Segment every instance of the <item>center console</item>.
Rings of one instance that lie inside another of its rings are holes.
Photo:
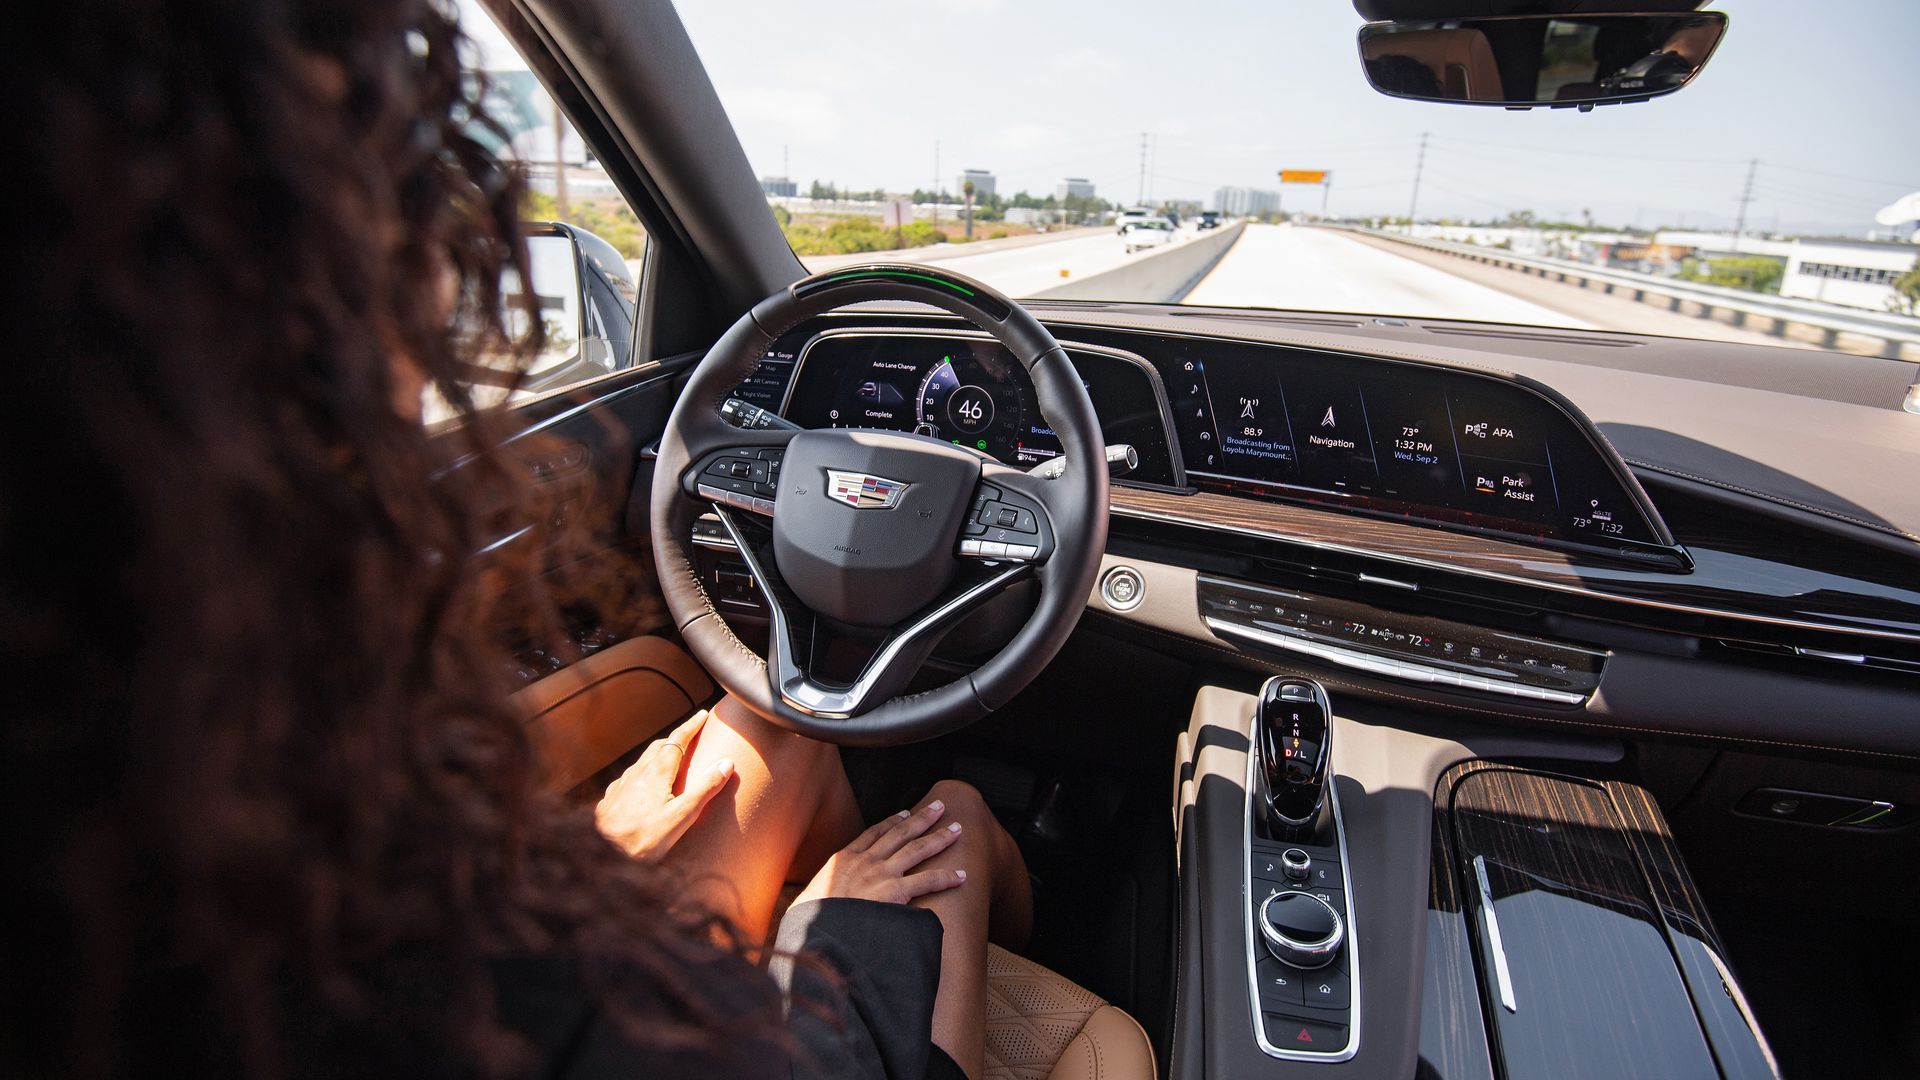
[[[1332,706],[1323,687],[1311,680],[1273,678],[1259,694],[1247,788],[1248,839],[1244,886],[1252,992],[1260,1007],[1253,1017],[1253,1034],[1262,1051],[1274,1057],[1301,1060],[1345,1060],[1353,1056],[1359,1037],[1358,999],[1354,991],[1358,943],[1337,800],[1327,783],[1332,756]]]
[[[1655,799],[1636,783],[1618,741],[1444,722],[1354,698],[1335,702],[1312,680],[1279,676],[1253,693],[1202,685],[1176,752],[1176,853],[1179,870],[1179,960],[1169,1080],[1418,1076],[1438,1080],[1557,1080],[1627,1076],[1776,1078],[1777,1070]]]

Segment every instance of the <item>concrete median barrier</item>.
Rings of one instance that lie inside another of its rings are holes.
[[[1165,248],[1138,253],[1124,265],[1034,293],[1034,299],[1097,300],[1119,300],[1149,302],[1178,302],[1223,259],[1244,230],[1244,222],[1235,223]]]

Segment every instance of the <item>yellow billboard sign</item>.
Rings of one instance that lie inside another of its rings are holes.
[[[1318,184],[1324,183],[1330,174],[1328,170],[1300,170],[1289,169],[1281,170],[1279,175],[1281,183]]]

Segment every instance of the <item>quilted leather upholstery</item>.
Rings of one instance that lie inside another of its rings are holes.
[[[994,946],[989,946],[984,1080],[1152,1080],[1156,1073],[1151,1043],[1139,1025],[1122,1010],[1046,968]]]

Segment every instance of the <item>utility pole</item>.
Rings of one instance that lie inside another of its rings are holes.
[[[1409,212],[1409,235],[1412,231],[1412,226],[1417,214],[1417,202],[1424,165],[1424,158],[1427,146],[1428,133],[1423,132],[1421,136],[1413,181]]]
[[[1329,171],[1325,176],[1322,183],[1323,191],[1322,208],[1320,214],[1322,220],[1326,219],[1327,215],[1328,201],[1330,194],[1332,172]]]
[[[1143,131],[1141,137],[1139,156],[1139,171],[1135,205],[1143,205],[1145,198],[1148,144],[1148,133]]]
[[[1740,205],[1733,237],[1733,248],[1737,252],[1739,248],[1739,243],[1744,231],[1744,227],[1749,203],[1754,202],[1753,187],[1756,176],[1758,161],[1756,157],[1750,161],[1742,195],[1737,200]]]
[[[934,151],[934,174],[932,194],[933,205],[932,216],[932,225],[937,228],[939,221],[940,189],[941,168],[940,163],[940,141],[936,139]]]
[[[787,180],[791,180],[790,162],[790,146],[783,144],[783,158],[782,177]]]
[[[570,217],[564,150],[565,121],[557,100],[553,106],[552,121],[555,141],[554,154],[555,182],[555,213],[557,218],[564,221]]]

